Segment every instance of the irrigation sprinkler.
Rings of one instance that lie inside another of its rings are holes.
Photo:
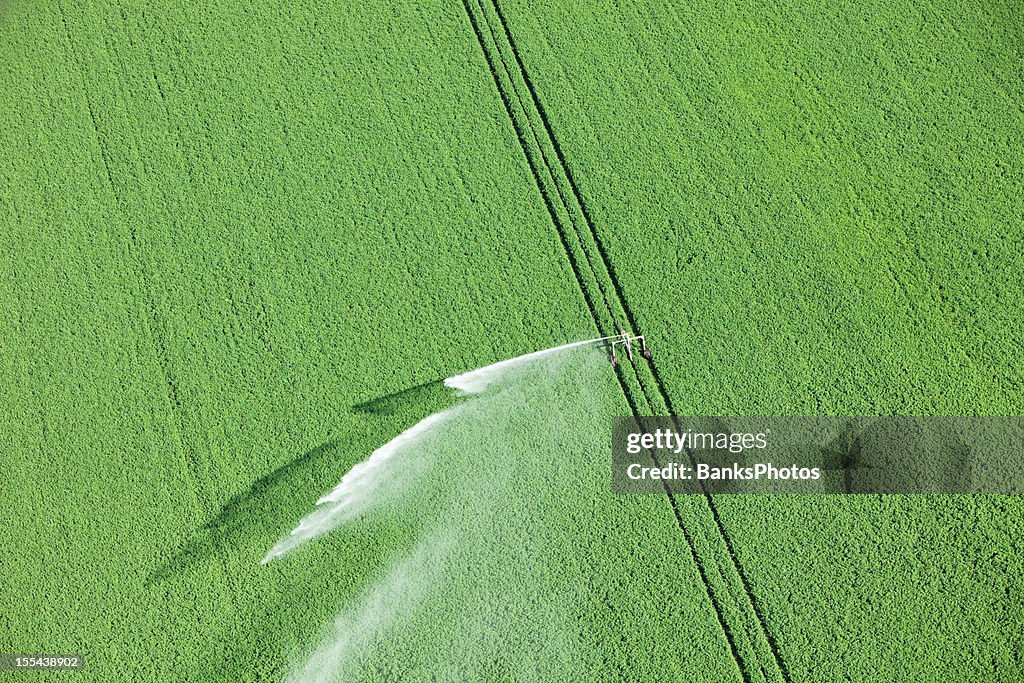
[[[624,330],[620,325],[616,324],[618,334],[616,335],[595,339],[594,343],[605,342],[610,342],[610,363],[615,366],[618,362],[617,347],[621,346],[625,351],[628,359],[633,362],[633,348],[632,344],[637,341],[640,345],[640,353],[647,360],[651,360],[651,352],[647,345],[643,335],[633,335]]]

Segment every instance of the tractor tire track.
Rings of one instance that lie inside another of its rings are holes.
[[[590,237],[596,246],[600,264],[604,269],[631,330],[639,330],[636,319],[628,303],[605,246],[594,226],[592,218],[551,126],[550,121],[526,68],[498,0],[489,0],[492,4],[527,89],[557,156],[557,162],[563,172],[581,212]],[[756,618],[756,628],[768,644],[775,666],[785,681],[790,679],[774,638],[769,631],[761,609],[754,595],[714,501],[713,497],[702,482],[701,487],[702,493],[713,518],[717,532],[725,544],[729,559]],[[653,362],[648,364],[658,397],[662,400],[667,415],[677,415],[657,366]],[[663,483],[681,529],[689,542],[691,537],[684,527],[678,504],[673,494]],[[633,365],[636,378],[653,412],[658,412],[638,368]],[[759,659],[758,666],[767,681],[769,675]],[[694,452],[687,448],[688,459],[695,464]],[[676,429],[683,429],[676,420]],[[722,580],[729,581],[723,572]]]
[[[113,172],[114,159],[96,114],[96,109],[87,78],[86,64],[75,41],[63,3],[57,3],[57,10],[69,49],[78,71],[84,102],[92,125],[95,142],[104,172],[100,183],[106,185],[118,216],[126,221],[127,239],[123,242],[125,254],[145,304],[145,314],[141,316],[141,324],[164,384],[163,399],[169,414],[168,425],[187,476],[191,480],[193,503],[200,517],[205,515],[212,506],[211,495],[203,484],[200,463],[195,447],[187,437],[186,408],[173,367],[164,317],[159,310],[154,278],[148,265],[143,243],[131,218],[132,212],[127,198]],[[222,576],[224,593],[235,612],[240,610],[237,600],[239,592],[229,570],[226,555],[219,539],[214,539],[214,555],[217,569]],[[118,51],[106,41],[104,46],[111,55],[120,57]],[[129,72],[119,60],[122,73]]]
[[[600,313],[608,308],[607,301],[576,232],[572,228],[564,198],[556,184],[555,175],[544,157],[539,137],[528,120],[527,107],[515,89],[510,73],[497,45],[498,39],[492,28],[487,22],[479,0],[463,0],[463,6],[468,16],[507,115],[512,123],[520,146],[528,163],[528,167],[550,217],[555,226],[573,272],[598,330],[609,330],[610,318]],[[605,309],[600,308],[596,299],[599,295],[605,302]],[[475,3],[481,14],[477,16],[471,6],[471,1]]]
[[[544,183],[545,176],[554,180],[551,165],[544,157],[536,129],[531,130],[533,141],[538,144],[539,150],[532,149],[524,129],[531,126],[526,111],[521,111],[526,123],[518,119],[507,87],[499,74],[503,71],[513,90],[516,86],[506,61],[499,54],[496,59],[480,26],[488,21],[481,0],[477,0],[477,6],[481,11],[482,19],[477,19],[467,1],[463,3],[472,23],[505,107],[516,130],[536,182],[562,241],[574,265],[574,270],[597,328],[602,335],[613,331],[615,314],[606,294],[601,287],[603,301],[612,321],[612,325],[602,325],[603,316],[596,308],[586,276],[590,274],[596,279],[597,273],[594,261],[584,252],[583,257],[589,267],[589,274],[578,267],[579,256],[574,255],[567,230],[571,230],[573,238],[582,244],[584,240],[575,223],[561,219],[559,211],[551,205],[553,192]],[[744,662],[750,660],[749,648],[736,637],[721,589],[714,586],[692,536],[683,524],[678,504],[672,498],[670,503],[698,570],[728,644],[731,655],[745,681],[753,680]],[[617,378],[634,415],[642,414],[631,382],[628,378],[623,364],[616,367]],[[634,367],[633,375],[640,385],[640,394],[652,413],[659,412],[651,398],[652,393],[644,386],[641,377]],[[526,108],[520,93],[515,91],[515,98],[522,110]],[[488,33],[493,42],[497,43],[497,35],[488,23]],[[557,192],[559,201],[566,202],[565,194]],[[543,168],[535,161],[539,155],[542,159]],[[545,121],[545,132],[550,131],[550,124]],[[521,61],[517,60],[517,65],[522,73]],[[626,315],[620,304],[619,314]],[[569,208],[563,203],[562,208],[568,212]],[[499,50],[496,44],[492,50]],[[531,93],[531,100],[537,97]]]
[[[592,266],[581,253],[582,245],[578,245],[578,235],[567,227],[571,224],[562,216],[565,206],[560,212],[553,197],[554,193],[545,181],[545,175],[553,182],[551,170],[545,163],[538,160],[539,150],[534,150],[530,143],[531,138],[536,141],[535,131],[527,132],[528,125],[523,120],[525,112],[517,116],[516,102],[522,106],[521,98],[510,96],[511,80],[506,71],[504,80],[501,74],[504,67],[502,60],[495,57],[486,36],[495,37],[490,27],[485,30],[482,25],[486,17],[478,17],[470,4],[475,1],[479,10],[479,0],[462,0],[463,7],[482,52],[505,112],[511,122],[529,171],[550,217],[595,327],[600,332],[613,329],[614,323],[605,304],[604,315],[595,298],[595,293],[599,288],[592,268],[583,268],[582,263]],[[628,402],[632,406],[636,406],[639,400],[629,384],[621,364],[616,367],[616,375]]]
[[[475,0],[478,16],[469,0],[462,1],[506,112],[509,117],[533,177],[564,248],[595,324],[602,336],[614,331],[615,320],[624,320],[633,331],[638,329],[636,318],[625,297],[621,283],[584,200],[508,26],[508,21],[496,0]],[[718,557],[711,557],[686,524],[701,520],[684,516],[681,504],[665,482],[661,483],[723,631],[733,659],[744,680],[791,680],[735,551],[710,492],[702,485],[703,510],[693,510],[707,522],[708,511],[713,525],[705,540],[711,545],[719,544]],[[623,364],[616,367],[616,375],[634,417],[642,415],[639,394],[651,414],[676,414],[664,381],[654,364]],[[596,307],[598,295],[605,308]],[[645,378],[642,367],[648,367],[649,377]],[[485,5],[491,7],[492,22]],[[695,461],[692,451],[687,456]]]

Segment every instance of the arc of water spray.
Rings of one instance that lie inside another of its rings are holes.
[[[445,379],[443,384],[458,391],[462,395],[482,393],[510,370],[552,354],[583,346],[596,344],[605,340],[605,338],[597,338],[567,344],[534,352],[506,360]]]
[[[426,417],[376,450],[366,459],[353,466],[334,489],[320,498],[315,509],[303,518],[291,532],[277,541],[260,562],[264,565],[301,545],[342,525],[370,507],[375,501],[374,495],[383,481],[387,479],[388,467],[399,453],[413,447],[440,425],[458,414],[465,404],[461,404]],[[462,396],[480,394],[495,385],[512,370],[553,354],[606,341],[607,338],[596,338],[567,344],[526,354],[444,379],[444,384]]]
[[[317,501],[317,507],[299,522],[289,534],[281,538],[267,553],[261,561],[263,565],[287,553],[296,547],[345,523],[372,504],[374,494],[384,478],[382,474],[393,457],[401,451],[414,445],[433,429],[456,414],[461,406],[456,406],[447,410],[430,415],[374,451],[369,458],[354,465],[344,476],[336,487]]]

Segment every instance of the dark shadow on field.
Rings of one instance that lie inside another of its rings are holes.
[[[352,413],[383,415],[393,414],[406,411],[411,405],[443,403],[442,399],[449,398],[454,395],[453,390],[445,386],[443,380],[434,380],[405,389],[365,402],[352,406]]]
[[[861,437],[865,428],[870,424],[870,418],[848,418],[835,436],[818,447],[817,460],[808,459],[806,465],[819,467],[823,473],[831,474],[824,492],[829,493],[854,493],[854,483],[859,472],[872,468],[863,458]]]
[[[267,547],[294,526],[304,514],[313,509],[318,498],[336,484],[353,465],[369,456],[372,451],[424,417],[457,402],[454,392],[438,380],[407,388],[351,407],[350,412],[365,418],[360,425],[344,436],[318,445],[255,481],[247,490],[234,496],[209,520],[196,530],[192,537],[176,548],[171,556],[146,577],[147,586],[166,580],[210,560],[221,545],[235,546],[240,539],[255,534],[269,538]],[[383,422],[388,423],[387,433],[373,444],[371,435],[380,432]],[[399,415],[409,415],[407,422],[397,423],[392,417]]]
[[[231,541],[234,536],[258,529],[286,531],[278,527],[299,521],[280,519],[282,513],[286,516],[291,507],[287,502],[302,501],[312,498],[314,503],[319,489],[309,490],[320,478],[317,473],[327,478],[336,473],[335,481],[341,477],[351,464],[352,457],[341,450],[337,441],[329,441],[310,450],[257,480],[244,492],[233,496],[214,517],[202,525],[190,539],[177,548],[172,556],[149,575],[146,583],[150,584],[168,579],[211,557],[220,545]]]
[[[379,578],[395,560],[410,550],[416,542],[418,527],[405,518],[373,518],[319,539],[301,552],[302,556],[281,558],[265,566],[258,566],[259,556],[253,556],[249,577],[269,576],[264,581],[246,581],[241,575],[233,587],[245,608],[235,623],[210,635],[210,656],[200,664],[195,680],[281,680],[294,657],[314,644],[318,633],[337,616],[339,608]],[[255,546],[265,551],[314,507],[318,497],[334,486],[351,466],[418,421],[460,400],[439,381],[411,387],[350,407],[350,412],[358,417],[350,431],[312,449],[253,483],[246,492],[232,498],[173,558],[152,575],[150,581],[159,581],[200,562],[211,563],[218,547],[229,552],[241,546]]]
[[[823,471],[836,473],[833,493],[896,494],[951,493],[969,493],[974,476],[974,455],[955,424],[949,424],[941,418],[906,416],[894,416],[883,419],[876,417],[848,418],[836,437],[821,448],[819,464]]]

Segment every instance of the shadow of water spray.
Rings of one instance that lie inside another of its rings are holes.
[[[398,391],[369,401],[354,405],[351,409],[353,413],[379,416],[400,413],[404,413],[410,405],[423,406],[445,406],[451,403],[451,390],[446,387],[443,380],[436,380]]]
[[[260,563],[265,564],[288,553],[295,548],[352,520],[372,507],[386,503],[404,490],[421,472],[425,463],[423,458],[405,454],[433,437],[439,425],[457,416],[462,406],[456,406],[429,416],[374,451],[368,459],[358,463],[344,475],[337,487],[317,500],[317,509],[301,520],[291,532],[279,540],[267,553]]]
[[[351,467],[354,454],[383,429],[393,429],[396,415],[427,415],[455,405],[461,399],[439,379],[395,392],[351,407],[351,413],[363,418],[330,440],[310,449],[256,480],[246,489],[232,496],[216,513],[179,545],[147,575],[146,584],[151,585],[183,575],[197,567],[210,563],[219,546],[238,547],[242,538],[283,533],[294,523],[294,517],[289,518],[288,513],[306,501],[313,504],[318,487],[337,480]]]
[[[448,379],[423,383],[351,407],[352,413],[374,419],[359,429],[351,430],[309,450],[258,479],[245,490],[232,496],[215,515],[204,523],[157,565],[146,577],[146,585],[152,585],[186,574],[196,567],[210,563],[219,546],[238,547],[242,538],[284,531],[293,522],[284,516],[325,481],[335,481],[348,470],[357,445],[365,444],[390,416],[414,414],[427,416],[451,408],[459,402],[459,396],[481,391],[507,373],[541,358],[566,349],[594,343],[583,341],[521,356]],[[315,519],[332,527],[351,519],[368,506],[355,504],[355,499],[383,503],[395,490],[394,484],[380,491],[375,484],[388,481],[387,477],[372,476],[382,463],[379,456],[377,462],[356,465],[346,482],[354,495],[339,508],[318,510]],[[393,467],[405,467],[404,483],[415,477],[417,464],[422,465],[422,460],[407,460]],[[289,549],[293,545],[282,540],[282,548]],[[298,532],[299,536],[312,530],[308,528]],[[400,443],[404,439],[400,434],[394,441]],[[314,520],[305,522],[309,527]]]
[[[300,499],[315,481],[336,471],[340,466],[348,438],[320,444],[258,479],[244,491],[231,497],[212,518],[207,521],[183,543],[146,578],[147,585],[169,579],[209,560],[221,544],[236,544],[237,538],[262,529],[280,526],[281,521],[274,512],[285,506],[280,501]]]
[[[260,563],[265,564],[288,553],[299,546],[344,524],[371,508],[387,502],[399,494],[417,478],[427,463],[421,453],[425,444],[437,437],[439,427],[464,413],[468,404],[460,404],[428,416],[373,452],[370,457],[354,466],[342,479],[335,489],[318,500],[316,509],[300,521],[297,526],[270,549]],[[487,393],[501,387],[509,388],[522,380],[529,369],[552,373],[562,353],[581,347],[594,345],[594,340],[583,340],[539,351],[506,360],[445,379],[443,385],[460,396],[474,396],[486,398]],[[406,390],[416,395],[435,389],[432,383]],[[367,404],[375,411],[379,405]],[[403,391],[395,398],[402,399]]]
[[[469,397],[464,403],[422,421],[362,463],[374,467],[352,472],[367,486],[354,487],[352,477],[321,498],[321,504],[271,550],[263,561],[274,561],[316,537],[351,522],[353,509],[414,518],[423,530],[417,549],[346,607],[324,631],[315,650],[292,668],[291,680],[548,680],[557,671],[567,676],[578,669],[586,620],[580,616],[579,605],[592,603],[585,595],[586,559],[565,545],[574,528],[586,520],[587,498],[606,486],[606,462],[593,456],[607,446],[607,406],[599,398],[603,385],[608,395],[616,395],[603,353],[555,353],[588,344],[581,342],[451,378],[444,384]]]

